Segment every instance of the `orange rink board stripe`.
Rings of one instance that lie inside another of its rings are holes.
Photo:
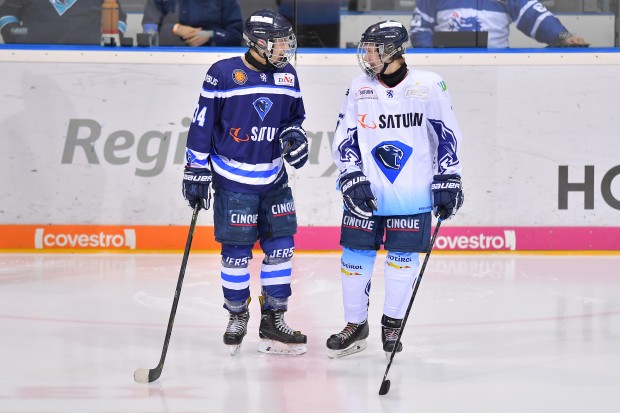
[[[106,251],[110,252],[149,251],[174,251],[183,250],[187,239],[188,226],[108,225],[0,225],[0,250],[83,251],[87,252]],[[449,251],[603,251],[620,252],[620,227],[453,227],[446,223],[441,229],[436,241],[435,249]],[[340,250],[339,240],[340,228],[332,226],[301,226],[295,238],[296,251],[327,251]],[[214,241],[213,226],[196,226],[192,247],[196,250],[211,251],[220,251],[220,245]]]

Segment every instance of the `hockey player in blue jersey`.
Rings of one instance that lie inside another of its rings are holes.
[[[206,75],[187,139],[187,160],[183,182],[183,194],[192,207],[198,202],[206,210],[211,203],[210,186],[213,181],[214,199],[214,230],[216,242],[221,243],[221,281],[224,297],[224,307],[229,313],[229,321],[223,339],[233,355],[237,353],[246,334],[249,317],[250,277],[248,266],[257,239],[264,253],[260,276],[262,288],[259,352],[298,355],[306,352],[306,336],[288,326],[283,319],[291,292],[292,257],[297,226],[295,206],[283,160],[295,168],[301,168],[307,161],[308,143],[302,123],[306,117],[296,71],[289,62],[296,50],[296,41],[290,22],[272,10],[261,10],[251,15],[244,23],[244,37],[249,48],[244,56],[221,60],[210,67]]]
[[[411,25],[411,42],[413,47],[433,47],[433,35],[435,31],[455,32],[460,31],[483,31],[488,32],[488,48],[508,48],[509,27],[512,22],[522,32],[528,36],[540,42],[553,46],[588,46],[583,38],[572,35],[562,23],[538,1],[522,0],[417,0]]]
[[[340,240],[343,250],[341,258],[341,279],[346,326],[342,331],[329,337],[327,344],[329,357],[341,357],[364,350],[369,332],[368,312],[371,277],[378,250],[382,244],[387,251],[384,267],[385,289],[381,337],[384,351],[389,355],[394,348],[419,269],[419,252],[425,252],[430,247],[431,211],[445,219],[452,217],[462,204],[460,148],[461,132],[455,117],[446,84],[439,75],[431,72],[408,68],[403,56],[409,32],[402,24],[394,21],[384,21],[371,26],[363,33],[357,49],[358,62],[364,73],[353,80],[342,105],[333,143],[333,158],[340,171],[339,182],[344,204]],[[403,350],[400,342],[397,351]]]

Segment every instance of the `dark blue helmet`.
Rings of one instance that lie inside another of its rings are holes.
[[[292,26],[289,21],[278,13],[268,9],[263,9],[254,13],[245,21],[243,34],[248,47],[253,48],[263,56],[273,65],[278,68],[284,67],[293,58],[296,48],[296,38],[293,32]]]
[[[363,34],[358,45],[357,56],[359,65],[368,76],[375,77],[392,58],[397,55],[401,55],[405,53],[405,48],[403,45],[407,42],[409,37],[408,32],[404,25],[396,21],[389,20],[374,24],[367,28]]]

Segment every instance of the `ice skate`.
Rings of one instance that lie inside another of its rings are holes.
[[[402,319],[396,319],[383,315],[381,322],[382,324],[382,337],[383,349],[385,353],[388,360],[390,359],[392,351],[393,351],[401,330]],[[401,352],[403,347],[401,342],[398,342],[398,346],[395,352]]]
[[[288,326],[284,319],[285,310],[267,310],[263,309],[259,330],[259,335],[261,339],[257,350],[262,353],[297,356],[306,353],[306,349],[307,337],[299,331],[295,331]],[[261,303],[261,307],[263,307],[263,298],[261,295],[260,299]]]
[[[348,323],[342,331],[329,337],[326,344],[328,348],[328,358],[338,358],[347,356],[364,350],[367,346],[366,339],[369,334],[369,329],[367,321],[359,324],[352,323]]]
[[[250,316],[248,311],[239,314],[229,313],[229,321],[223,337],[224,344],[228,346],[231,356],[235,356],[240,350],[243,339],[247,332],[247,326]]]

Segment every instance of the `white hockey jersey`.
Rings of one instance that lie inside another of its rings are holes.
[[[362,74],[353,80],[344,100],[336,129],[332,150],[333,160],[343,174],[359,169],[367,176],[378,202],[378,209],[374,214],[380,216],[420,214],[431,211],[432,204],[430,187],[434,174],[461,174],[461,164],[457,155],[462,135],[452,109],[451,101],[446,84],[438,74],[410,68],[406,78],[393,88],[386,87],[377,80]]]

